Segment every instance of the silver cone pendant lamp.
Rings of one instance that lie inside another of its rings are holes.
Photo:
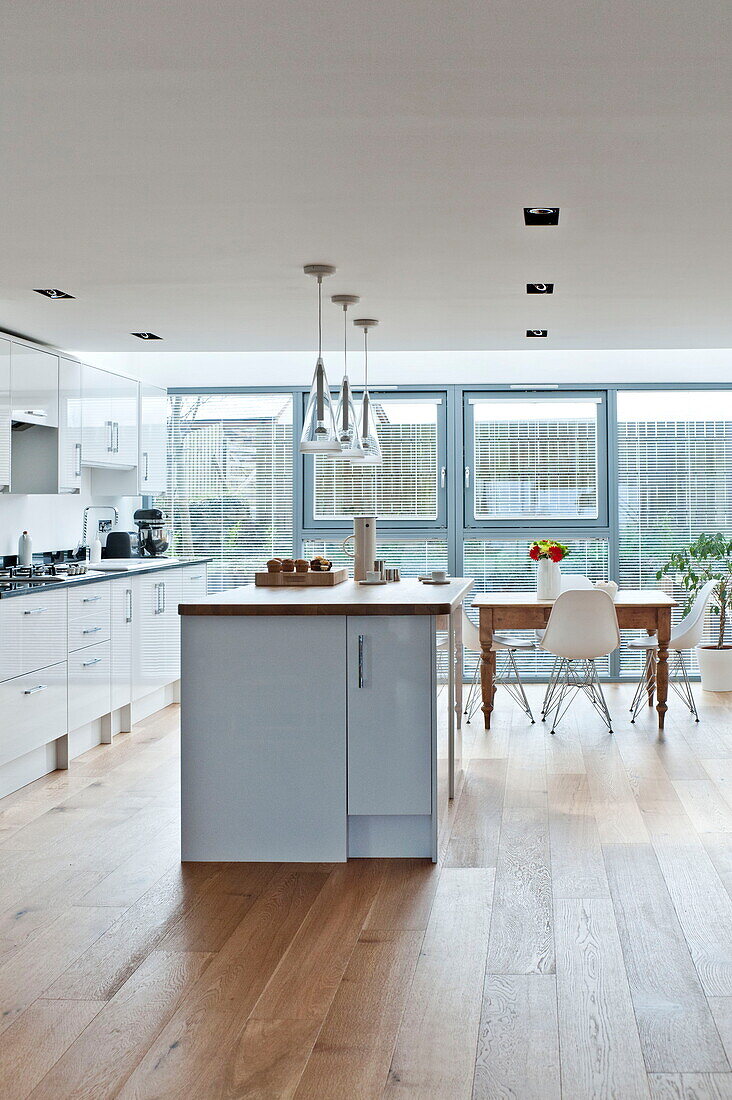
[[[368,333],[370,328],[374,327],[378,324],[378,320],[370,318],[354,319],[354,325],[363,330],[364,338],[364,387],[362,405],[360,430],[361,438],[361,445],[364,457],[358,461],[364,464],[373,465],[382,465],[382,454],[368,388]]]
[[[318,286],[318,354],[311,388],[305,412],[303,431],[300,440],[300,452],[307,453],[340,454],[341,447],[337,439],[332,402],[322,357],[322,282],[323,278],[334,274],[336,269],[332,265],[318,264],[309,264],[304,267],[305,274],[316,277]]]
[[[360,431],[348,375],[347,340],[347,308],[359,301],[358,295],[338,294],[331,297],[333,303],[342,306],[344,323],[344,372],[335,417],[337,439],[340,446],[340,454],[334,454],[333,458],[359,462],[365,457],[360,438]]]

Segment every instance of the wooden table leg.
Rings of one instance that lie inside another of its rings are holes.
[[[648,706],[653,708],[656,678],[656,655],[653,650],[649,650],[647,654],[646,677],[646,687],[648,698]],[[655,634],[655,627],[648,626],[647,632],[650,637]]]
[[[668,647],[671,631],[671,608],[658,608],[657,617],[658,651],[656,669],[656,683],[658,723],[659,730],[663,730],[665,717],[667,709],[668,681]]]
[[[490,729],[491,715],[494,703],[495,685],[495,654],[492,649],[493,637],[493,609],[480,607],[479,612],[479,632],[481,648],[481,664],[480,668],[481,678],[482,706],[486,729]]]

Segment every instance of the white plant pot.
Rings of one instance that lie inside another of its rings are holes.
[[[711,648],[703,646],[697,646],[697,652],[703,690],[719,692],[732,692],[732,646],[722,649]]]
[[[555,600],[561,592],[561,574],[560,565],[547,558],[541,558],[537,563],[537,601],[548,601]]]

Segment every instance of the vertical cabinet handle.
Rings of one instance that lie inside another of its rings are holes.
[[[119,453],[119,422],[114,422],[114,453]]]
[[[143,452],[143,480],[148,482],[149,478],[149,456],[148,452]]]
[[[464,472],[464,483],[466,488],[469,488],[470,484],[470,467],[465,465]]]
[[[160,586],[161,590],[161,597],[162,603],[161,608],[161,612],[164,613],[166,609],[166,589],[165,582],[161,582]]]
[[[76,456],[75,477],[81,477],[82,469],[82,446],[80,442],[76,442],[74,445]]]
[[[105,421],[105,428],[108,429],[108,440],[106,449],[108,453],[113,453],[113,428],[114,426],[113,421],[109,420],[110,421]]]
[[[358,688],[360,689],[364,687],[364,635],[358,635]]]
[[[133,608],[132,589],[125,589],[126,605],[125,623],[131,623],[133,618]]]

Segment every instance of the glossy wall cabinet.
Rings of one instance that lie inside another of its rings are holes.
[[[84,465],[111,468],[132,468],[138,465],[138,385],[136,381],[84,364],[81,369],[82,381],[82,461]]]
[[[58,395],[58,381],[59,359],[57,354],[12,340],[11,351],[11,377],[12,417],[14,421],[52,428],[58,427],[59,408]]]
[[[80,491],[82,475],[82,417],[81,364],[65,357],[59,357],[59,419],[58,442],[58,491],[64,493]]]
[[[140,435],[138,470],[138,486],[140,494],[155,494],[165,492],[167,480],[167,391],[145,383],[140,383],[140,413],[139,417]]]

